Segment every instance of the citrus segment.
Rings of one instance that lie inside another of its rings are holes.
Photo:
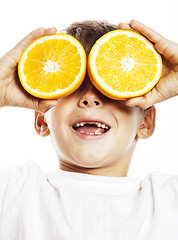
[[[85,76],[86,68],[86,55],[84,50],[82,46],[75,38],[71,36],[66,34],[62,34],[58,33],[50,36],[45,36],[38,39],[33,42],[23,53],[20,59],[18,68],[19,78],[23,87],[24,87],[26,91],[35,96],[39,98],[50,99],[64,97],[70,94],[76,90],[81,84]]]
[[[162,69],[162,60],[160,55],[155,49],[152,43],[150,42],[144,37],[142,35],[130,30],[116,30],[110,32],[106,34],[97,41],[94,45],[89,55],[88,62],[88,71],[91,80],[97,89],[107,96],[114,99],[128,98],[143,95],[154,87],[158,81],[161,75]]]

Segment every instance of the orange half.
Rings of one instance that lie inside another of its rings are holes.
[[[106,34],[99,39],[94,45],[89,55],[88,62],[88,72],[91,80],[96,88],[105,95],[110,98],[115,99],[120,99],[134,97],[142,95],[146,93],[152,89],[156,84],[160,78],[162,70],[162,59],[159,53],[155,49],[152,43],[142,35],[130,30],[115,30]]]
[[[23,53],[20,59],[18,67],[18,72],[20,81],[25,90],[32,95],[39,98],[48,99],[62,98],[74,92],[81,84],[85,76],[86,70],[86,54],[80,42],[73,37],[67,34],[58,33],[56,34],[42,37],[34,41]]]

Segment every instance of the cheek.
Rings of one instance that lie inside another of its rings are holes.
[[[64,140],[66,130],[66,126],[65,128],[67,113],[68,115],[67,108],[64,106],[66,105],[58,104],[57,106],[49,110],[46,114],[46,118],[48,126],[50,131],[50,135],[52,139],[53,143],[58,143],[61,139],[61,141]]]
[[[49,110],[46,114],[46,119],[49,127],[51,131],[56,130],[61,127],[61,124],[66,122],[66,119],[68,115],[71,111],[72,107],[71,101],[66,97],[67,98],[59,99],[58,102],[57,106],[56,106]]]
[[[53,144],[55,150],[58,156],[62,157],[66,155],[68,143],[67,144],[68,140],[66,132],[66,128],[65,128],[63,119],[65,118],[65,113],[64,115],[62,109],[52,108],[54,109],[52,109],[48,111],[46,120],[47,120],[48,127],[50,131],[50,137]]]
[[[137,134],[139,128],[140,120],[139,115],[135,113],[136,114],[126,115],[128,114],[123,114],[119,116],[118,117],[118,131],[116,131],[115,136],[116,134],[116,138],[119,143],[119,148],[130,148]]]
[[[46,114],[46,118],[49,129],[51,134],[54,132],[55,133],[57,128],[59,128],[61,123],[61,117],[62,115],[60,111],[59,110],[58,106],[55,107],[49,110]]]

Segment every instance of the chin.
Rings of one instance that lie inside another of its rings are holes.
[[[81,151],[79,156],[79,154],[73,155],[73,163],[74,163],[81,167],[90,168],[95,168],[103,166],[104,163],[106,163],[106,158],[107,160],[109,155],[102,153],[104,152],[98,151],[83,151],[82,149],[82,153]]]

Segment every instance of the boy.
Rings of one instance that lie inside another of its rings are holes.
[[[0,239],[5,240],[21,239],[28,240],[32,239],[73,240],[89,240],[93,239],[100,240],[147,240],[167,239],[178,240],[178,177],[159,173],[148,174],[142,181],[127,176],[130,161],[138,138],[147,138],[153,134],[155,123],[155,109],[153,104],[178,95],[178,45],[168,40],[139,22],[132,20],[130,24],[120,23],[119,28],[136,30],[141,33],[154,43],[157,50],[163,55],[163,71],[162,76],[155,88],[144,96],[124,101],[118,101],[107,98],[94,88],[87,74],[81,86],[72,94],[64,98],[56,100],[41,100],[28,95],[20,85],[17,75],[17,65],[22,52],[32,41],[41,36],[56,33],[56,28],[46,29],[40,28],[28,35],[0,60],[0,103],[1,107],[8,105],[35,109],[35,130],[42,136],[51,136],[60,164],[60,169],[53,173],[44,174],[34,162],[28,162],[22,166],[12,167],[1,171],[0,176]],[[96,40],[107,32],[118,28],[107,23],[90,21],[71,25],[66,31],[78,39],[84,47],[87,55]],[[88,122],[94,123],[97,127],[88,128],[84,125]],[[101,131],[99,136],[89,135],[93,131]],[[76,127],[78,122],[81,127]]]

